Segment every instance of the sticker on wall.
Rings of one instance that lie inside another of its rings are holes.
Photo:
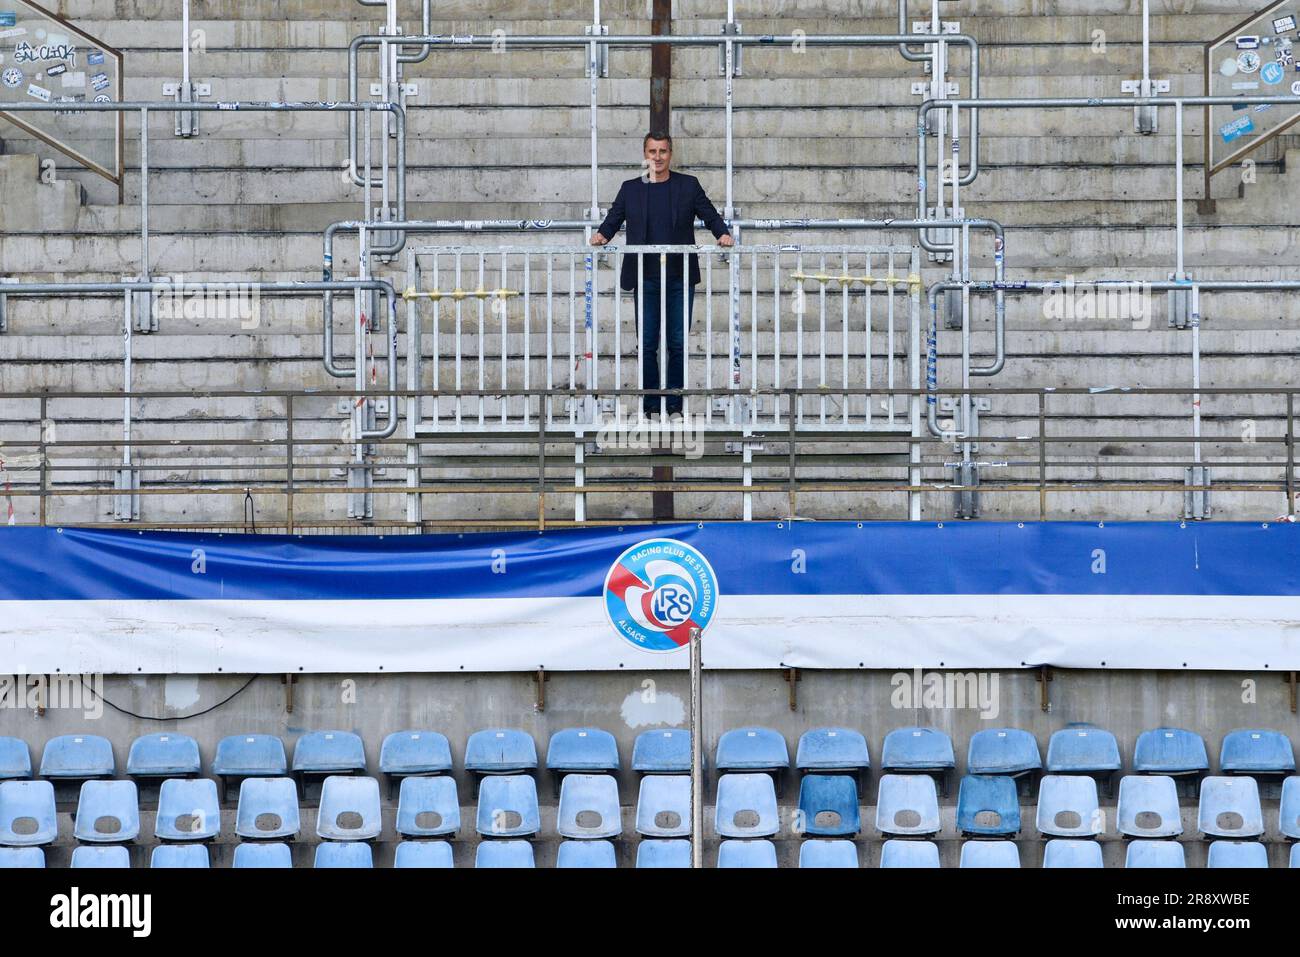
[[[1220,66],[1219,71],[1223,76],[1228,77],[1235,76],[1238,72],[1238,65],[1235,57],[1228,57],[1223,60]]]
[[[1284,78],[1284,70],[1281,64],[1276,61],[1272,61],[1264,64],[1260,71],[1260,78],[1266,84],[1271,86],[1280,84]]]
[[[1263,103],[1255,106],[1254,112],[1259,113],[1271,109],[1274,104],[1268,103]]]
[[[1220,127],[1220,134],[1226,144],[1254,132],[1253,120],[1248,116],[1242,116]]]
[[[12,89],[18,88],[25,81],[25,74],[19,69],[12,67],[4,70],[0,77],[5,87]]]
[[[1259,54],[1253,51],[1248,50],[1239,54],[1237,58],[1237,64],[1240,72],[1251,74],[1255,72],[1259,69],[1261,61]]]
[[[1296,19],[1294,15],[1287,15],[1285,16],[1273,19],[1272,24],[1275,34],[1281,34],[1296,30]]]
[[[1260,36],[1238,36],[1235,41],[1236,48],[1241,50],[1258,48],[1260,44]]]
[[[111,97],[106,94],[99,94],[94,97],[94,102],[99,103],[111,102]]]
[[[27,34],[27,29],[20,27],[17,28],[0,31],[0,39],[5,39],[19,36],[23,36]]]
[[[44,102],[50,102],[52,95],[51,91],[33,83],[28,85],[27,92],[28,95]]]
[[[66,73],[68,68],[66,64],[58,64],[47,69],[45,73],[47,77],[54,77]]]
[[[92,49],[87,52],[87,63],[90,65],[99,65],[104,64],[105,56],[102,50]]]
[[[1258,90],[1260,84],[1256,81],[1246,81],[1244,82],[1235,82],[1231,85],[1233,90]]]
[[[99,91],[106,89],[111,84],[106,73],[99,73],[91,76],[90,81],[94,90]]]
[[[16,25],[17,20],[16,12],[8,11],[0,11],[0,26],[5,27],[12,27]]]
[[[84,88],[86,84],[86,72],[71,72],[62,74],[61,81],[62,87],[66,89],[77,89]]]

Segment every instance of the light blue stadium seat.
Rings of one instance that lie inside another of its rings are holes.
[[[477,846],[475,868],[535,868],[534,850],[532,844],[523,840],[506,840],[504,841],[483,841]]]
[[[1041,759],[1037,742],[1033,735],[1021,729],[1012,728],[983,729],[972,735],[968,746],[967,773],[974,775],[1017,775],[1041,769]]]
[[[937,790],[934,779],[926,775],[899,774],[887,774],[881,777],[877,805],[876,827],[883,833],[892,836],[932,836],[941,829]]]
[[[559,845],[556,868],[617,868],[617,861],[614,845],[609,840],[566,840]]]
[[[260,869],[273,868],[293,868],[292,852],[288,844],[273,842],[271,843],[241,843],[235,849],[232,866],[236,868]]]
[[[691,746],[689,730],[677,729],[657,729],[643,732],[636,737],[633,750],[633,771],[649,774],[689,774],[691,770]]]
[[[228,780],[255,777],[284,777],[288,772],[288,764],[283,743],[278,736],[262,734],[242,734],[228,736],[219,741],[212,765],[212,773],[221,780],[223,799]]]
[[[1173,777],[1130,775],[1121,779],[1117,809],[1117,824],[1120,834],[1142,838],[1174,837],[1183,833],[1176,786]]]
[[[800,849],[799,868],[859,868],[859,863],[856,845],[851,840],[834,839],[830,840],[807,840],[802,843]]]
[[[44,749],[41,763],[40,776],[46,778],[73,779],[88,779],[112,776],[115,770],[115,762],[110,741],[102,736],[85,734],[59,736],[49,740]]]
[[[45,868],[45,857],[43,849],[38,847],[28,847],[18,848],[0,847],[0,869],[22,869]]]
[[[796,768],[802,771],[848,771],[859,772],[870,768],[869,752],[865,738],[861,733],[847,728],[830,727],[811,730],[801,735],[796,752]]]
[[[326,841],[317,845],[314,860],[314,868],[339,868],[368,869],[374,867],[372,849],[369,844],[357,841],[334,842]]]
[[[798,808],[801,813],[801,825],[804,833],[811,836],[832,837],[851,837],[861,830],[857,785],[854,777],[840,774],[810,774],[801,779]]]
[[[209,849],[204,845],[190,845],[158,845],[151,853],[150,868],[210,869]]]
[[[1279,830],[1286,837],[1296,840],[1300,840],[1300,776],[1290,776],[1283,782],[1279,813]]]
[[[774,868],[778,867],[775,845],[770,840],[724,840],[721,844],[717,864],[717,868]]]
[[[154,833],[159,840],[180,841],[199,841],[212,839],[220,832],[220,812],[216,782],[205,778],[176,778],[165,780],[161,786]]]
[[[32,769],[29,749],[25,740],[12,737],[0,736],[0,780],[28,778],[32,776]]]
[[[675,839],[650,839],[639,842],[636,861],[636,868],[691,868],[691,844],[689,840]]]
[[[126,774],[135,777],[182,777],[200,774],[201,768],[200,754],[197,742],[193,738],[183,734],[168,732],[144,735],[135,739],[129,749]]]
[[[599,839],[615,837],[622,833],[617,781],[612,775],[571,773],[563,778],[557,815],[557,830],[563,837]]]
[[[1104,865],[1101,845],[1095,841],[1088,840],[1056,838],[1048,841],[1045,848],[1043,864],[1043,868],[1102,868]]]
[[[728,730],[720,738],[717,746],[715,766],[719,774],[735,771],[781,771],[789,767],[788,749],[784,737],[774,730],[758,727]]]
[[[1202,779],[1198,815],[1198,828],[1206,837],[1242,839],[1262,836],[1265,831],[1257,781],[1250,776],[1211,776]]]
[[[450,745],[445,735],[433,731],[407,730],[392,733],[386,736],[381,746],[379,768],[381,773],[394,776],[450,773],[453,767]]]
[[[1180,842],[1160,840],[1135,840],[1129,843],[1126,854],[1125,868],[1186,868],[1185,851]]]
[[[1173,775],[1194,774],[1208,770],[1208,758],[1204,742],[1200,735],[1186,730],[1170,728],[1158,728],[1143,732],[1136,742],[1134,754],[1134,770],[1142,774]]]
[[[947,771],[955,767],[955,757],[951,739],[945,732],[931,728],[910,727],[892,730],[884,739],[881,755],[881,770],[887,772],[912,771]]]
[[[299,738],[294,747],[292,771],[302,774],[328,774],[363,773],[365,769],[365,757],[362,739],[354,733],[345,731],[319,731],[308,733]]]
[[[250,777],[243,780],[240,787],[236,818],[236,832],[240,837],[270,839],[294,838],[299,832],[301,827],[296,783],[289,777]]]
[[[879,867],[884,868],[940,868],[940,857],[938,847],[934,842],[891,839],[884,842]]]
[[[1252,841],[1219,840],[1211,842],[1207,859],[1207,868],[1268,868],[1268,857],[1265,845]]]
[[[397,846],[393,868],[454,868],[452,845],[446,841],[404,841]]]
[[[779,823],[777,800],[772,777],[763,773],[734,773],[723,775],[719,778],[715,811],[715,830],[720,837],[733,838],[767,837],[778,833]]]
[[[1289,863],[1290,868],[1300,868],[1300,843],[1292,845],[1290,854]]]
[[[962,844],[959,864],[959,868],[1020,868],[1019,849],[1013,841],[988,841],[970,840]]]
[[[460,828],[460,810],[456,782],[452,777],[443,775],[432,777],[415,776],[403,778],[400,789],[396,825],[397,833],[407,837],[434,837],[454,835]]]
[[[1041,779],[1039,792],[1036,819],[1037,830],[1043,835],[1061,838],[1074,838],[1093,837],[1102,833],[1102,816],[1100,812],[1097,783],[1089,776],[1048,774]]]
[[[56,839],[58,828],[53,785],[49,781],[29,780],[7,780],[0,783],[0,845],[13,846],[37,846],[51,843]]]
[[[1117,741],[1113,733],[1103,729],[1090,726],[1069,726],[1054,733],[1049,740],[1046,769],[1049,774],[1084,774],[1119,771],[1122,763]]]
[[[379,782],[375,778],[332,775],[325,779],[321,794],[316,833],[321,839],[343,841],[360,841],[373,840],[379,836],[382,828]]]
[[[74,849],[71,858],[70,867],[80,869],[84,868],[93,869],[101,868],[126,869],[131,867],[130,853],[127,847],[119,845],[109,846],[80,846]]]
[[[524,731],[509,729],[485,729],[472,734],[468,740],[465,752],[465,770],[481,774],[511,774],[536,769],[538,761],[535,743],[532,737]]]
[[[1020,810],[1015,782],[1011,777],[999,775],[967,775],[962,777],[959,788],[957,816],[957,829],[962,835],[991,836],[1013,836],[1020,831]]]
[[[141,830],[136,783],[129,780],[88,780],[81,786],[73,833],[79,841],[87,843],[118,843],[135,840]]]
[[[570,728],[555,732],[550,739],[546,762],[548,769],[554,772],[616,773],[620,767],[617,743],[612,733],[596,728]]]
[[[691,778],[686,775],[649,775],[641,779],[636,814],[636,829],[639,834],[656,838],[668,838],[689,837],[691,827]]]
[[[530,775],[519,774],[483,778],[479,788],[476,828],[480,835],[495,837],[524,837],[534,835],[540,830],[540,814],[535,780]]]
[[[1290,739],[1280,732],[1269,730],[1244,729],[1232,731],[1224,737],[1221,747],[1220,766],[1222,774],[1256,774],[1277,775],[1294,773],[1296,769],[1294,753]]]

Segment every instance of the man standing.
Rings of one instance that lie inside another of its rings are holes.
[[[590,240],[593,247],[609,243],[626,221],[628,245],[695,245],[694,222],[697,215],[723,248],[735,245],[726,225],[695,176],[671,171],[672,139],[666,133],[650,132],[642,142],[648,175],[624,181],[608,215]],[[693,312],[695,287],[701,280],[697,254],[689,255],[689,277],[683,277],[682,256],[669,254],[665,268],[656,256],[646,256],[642,271],[641,341],[643,389],[683,389],[683,362],[686,334]],[[636,290],[638,281],[637,255],[623,258],[620,286],[626,291]],[[661,325],[666,325],[668,370],[665,379],[661,379],[659,357]],[[669,415],[682,412],[682,396],[668,396],[664,404]],[[643,411],[648,416],[661,408],[660,396],[645,396]],[[684,297],[688,311],[683,323]],[[661,301],[666,298],[666,309],[661,313]],[[690,288],[685,290],[685,278],[689,278]]]

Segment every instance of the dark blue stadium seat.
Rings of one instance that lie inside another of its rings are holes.
[[[857,847],[851,840],[834,839],[832,840],[806,840],[801,844],[798,867],[803,868],[859,868]]]
[[[869,751],[865,737],[857,731],[845,728],[830,727],[811,730],[801,735],[796,752],[796,769],[807,772],[841,771],[862,772],[870,767]]]
[[[780,733],[770,729],[757,727],[735,729],[726,732],[720,737],[717,747],[715,766],[719,774],[735,771],[755,771],[778,772],[789,767],[789,757],[786,741]]]
[[[321,839],[341,841],[367,841],[379,837],[382,827],[380,789],[376,778],[332,775],[325,778],[321,793],[316,832]]]
[[[133,777],[182,777],[198,775],[201,769],[200,753],[197,742],[187,735],[169,732],[144,735],[135,739],[129,749],[126,774]]]
[[[352,732],[342,731],[319,731],[308,733],[299,738],[294,747],[292,769],[295,773],[315,775],[361,773],[365,770],[364,746],[361,738]]]
[[[165,780],[161,786],[154,834],[159,840],[178,841],[199,841],[213,839],[220,831],[221,820],[216,781],[204,778],[175,778]]]
[[[242,780],[236,815],[236,832],[240,837],[273,839],[294,838],[301,828],[296,783],[288,777],[250,777]]]
[[[1047,841],[1044,853],[1043,868],[1102,868],[1104,865],[1101,845],[1095,841],[1078,839],[1063,839],[1059,838]]]
[[[688,775],[661,775],[655,774],[641,778],[636,815],[636,829],[639,834],[655,838],[670,838],[689,837],[691,828],[691,781]]]
[[[689,840],[673,839],[650,839],[641,841],[638,846],[636,862],[636,868],[691,868],[691,844]]]
[[[972,735],[968,746],[967,773],[974,775],[1018,775],[1041,769],[1041,759],[1037,742],[1033,735],[1021,729],[1009,728],[981,730]]]
[[[535,743],[530,735],[523,731],[510,729],[486,729],[474,733],[469,737],[465,752],[465,770],[481,774],[512,774],[537,769],[537,755]]]
[[[765,773],[734,773],[723,775],[719,778],[715,810],[715,830],[721,838],[744,838],[765,837],[778,834],[779,822],[777,800],[772,778]]]
[[[1242,839],[1263,836],[1264,822],[1257,782],[1250,776],[1211,776],[1202,779],[1198,812],[1198,828],[1206,837]]]
[[[940,815],[935,780],[927,775],[888,774],[881,777],[878,795],[876,826],[882,833],[892,836],[932,836],[940,830]]]
[[[1183,833],[1176,786],[1173,777],[1130,775],[1121,779],[1117,809],[1117,824],[1119,832],[1124,835],[1142,838],[1174,837]]]
[[[45,857],[43,849],[38,847],[28,847],[18,848],[0,847],[0,869],[28,869],[45,867]]]
[[[317,845],[314,860],[314,868],[339,868],[366,869],[373,868],[373,852],[369,844],[357,841],[338,842],[326,841]]]
[[[221,780],[223,799],[229,779],[240,779],[254,777],[284,777],[289,770],[283,743],[278,736],[262,734],[240,734],[225,737],[219,741],[212,765],[212,773]]]
[[[115,773],[115,762],[110,741],[102,736],[86,734],[60,736],[50,739],[45,746],[41,763],[40,776],[46,778],[71,779],[77,780],[110,777]]]
[[[379,765],[380,772],[387,775],[396,776],[451,773],[453,767],[450,745],[445,735],[432,731],[407,730],[392,733],[386,736],[381,746]]]
[[[1129,843],[1126,854],[1125,868],[1186,868],[1185,851],[1180,842],[1169,840],[1135,840]]]
[[[1061,838],[1080,838],[1097,836],[1103,831],[1103,819],[1099,806],[1097,782],[1089,776],[1048,774],[1041,779],[1039,792],[1036,819],[1037,830],[1043,835]]]
[[[959,864],[959,868],[1020,868],[1019,849],[1013,841],[990,841],[970,840],[962,844]]]
[[[4,736],[0,736],[0,780],[28,778],[32,776],[32,770],[30,752],[26,741],[18,738]]]
[[[69,867],[80,869],[98,869],[103,868],[126,869],[131,867],[130,853],[127,847],[120,845],[109,845],[105,846],[79,846],[73,850]]]
[[[1283,783],[1279,812],[1279,829],[1284,836],[1294,840],[1300,840],[1300,776],[1290,776]]]
[[[1255,774],[1272,775],[1293,774],[1296,769],[1294,753],[1290,739],[1280,732],[1269,730],[1244,729],[1232,731],[1224,737],[1221,747],[1220,766],[1222,774]]]
[[[1011,777],[999,775],[965,775],[960,781],[957,814],[957,830],[963,835],[986,836],[1013,836],[1020,831],[1020,810],[1015,782]]]
[[[150,868],[210,869],[210,860],[208,848],[204,845],[193,844],[189,845],[157,845],[150,856]]]
[[[1134,756],[1134,770],[1139,773],[1176,776],[1208,771],[1208,758],[1204,742],[1200,735],[1186,730],[1170,728],[1157,728],[1142,733],[1136,742]]]
[[[717,868],[774,868],[778,867],[775,845],[770,840],[724,840],[720,845]]]
[[[293,866],[291,849],[288,844],[273,842],[271,843],[241,843],[235,849],[232,866],[241,869],[289,868]]]
[[[1210,845],[1207,860],[1207,868],[1268,868],[1267,848],[1262,844],[1254,841],[1215,840]]]
[[[891,839],[884,842],[879,865],[882,868],[940,868],[940,857],[938,847],[934,842],[897,839]]]
[[[827,837],[850,837],[857,834],[861,828],[857,786],[854,778],[848,775],[828,774],[811,774],[804,777],[800,783],[799,804],[802,831],[808,835]]]
[[[396,825],[397,833],[407,837],[444,837],[453,835],[460,829],[460,809],[455,779],[442,775],[433,777],[413,776],[403,778],[400,789]]]
[[[633,771],[649,774],[689,774],[691,770],[691,747],[689,730],[677,729],[659,729],[642,732],[635,740],[633,751]]]
[[[1091,726],[1071,725],[1054,733],[1049,740],[1046,765],[1047,772],[1051,774],[1094,774],[1119,771],[1123,766],[1116,738],[1110,731]]]
[[[58,828],[53,785],[47,781],[25,780],[7,780],[0,783],[0,846],[37,846],[51,843],[56,839]]]
[[[78,841],[87,843],[119,843],[135,840],[139,834],[140,824],[137,787],[133,780],[87,780],[81,787],[73,832]]]
[[[621,819],[617,781],[612,775],[604,774],[570,773],[563,778],[557,814],[557,832],[564,837],[582,839],[604,839],[621,835]]]
[[[476,828],[480,835],[502,838],[509,837],[524,837],[537,834],[540,829],[540,814],[535,780],[527,774],[484,777],[479,788]]]
[[[454,868],[452,845],[446,841],[404,841],[397,846],[393,868]]]
[[[547,768],[553,772],[617,773],[620,767],[617,743],[613,735],[606,731],[595,728],[568,728],[556,732],[551,736],[546,760]]]
[[[475,868],[535,868],[535,862],[533,844],[523,840],[489,840],[480,842],[477,848]]]
[[[557,868],[617,868],[617,861],[614,845],[609,840],[566,840],[561,843],[557,855]]]

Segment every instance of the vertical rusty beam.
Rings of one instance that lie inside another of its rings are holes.
[[[667,45],[651,46],[649,116],[649,129],[671,132],[671,92],[672,48]],[[652,13],[652,36],[666,36],[672,34],[672,0],[653,0]],[[652,494],[652,516],[657,521],[671,521],[675,514],[673,492],[665,490],[655,490]],[[672,466],[654,466],[652,470],[652,481],[657,484],[671,483],[674,479]]]

